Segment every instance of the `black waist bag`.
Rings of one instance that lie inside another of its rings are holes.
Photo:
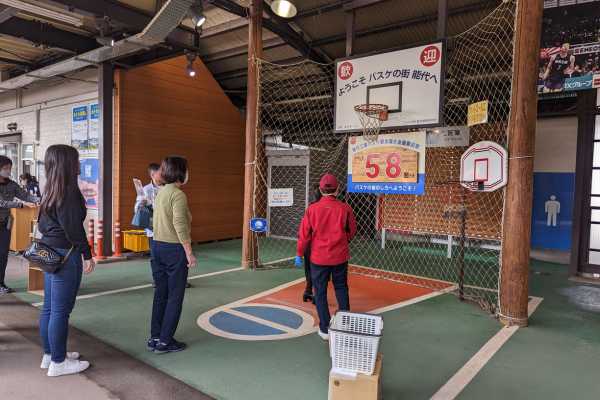
[[[34,240],[29,247],[24,251],[23,257],[35,266],[37,266],[45,272],[50,273],[57,273],[67,260],[72,251],[72,247],[67,254],[68,255],[63,256],[51,247],[43,243]]]

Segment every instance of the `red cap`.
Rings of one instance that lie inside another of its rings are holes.
[[[337,178],[333,175],[329,173],[325,173],[327,174],[323,175],[320,181],[320,186],[319,184],[320,189],[337,189],[338,187],[338,183]]]

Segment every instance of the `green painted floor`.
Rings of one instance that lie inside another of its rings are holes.
[[[187,292],[177,338],[188,343],[190,349],[178,354],[156,355],[145,350],[153,290],[149,288],[79,300],[70,321],[74,326],[219,399],[237,400],[304,399],[327,399],[327,377],[330,364],[327,345],[315,335],[274,342],[240,342],[213,336],[196,326],[196,318],[205,311],[260,292],[302,276],[302,271],[291,269],[274,269],[260,272],[240,271],[193,280],[194,287]],[[519,330],[496,355],[459,397],[463,399],[598,399],[600,395],[598,368],[600,361],[600,315],[580,310],[559,293],[560,289],[577,285],[567,280],[566,266],[534,262],[532,269],[543,274],[531,274],[531,294],[545,298],[531,320],[531,327]],[[497,321],[473,305],[459,302],[453,295],[443,295],[420,303],[384,314],[385,327],[381,350],[384,355],[383,381],[384,399],[428,399],[501,328]],[[139,260],[100,267],[93,275],[84,278],[81,295],[150,283],[148,261]],[[192,275],[228,269],[239,265],[240,241],[230,241],[198,247],[199,265]],[[21,292],[20,297],[36,303],[41,298]],[[272,260],[282,257],[274,252]]]

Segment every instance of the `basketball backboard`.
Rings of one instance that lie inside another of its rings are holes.
[[[462,186],[472,191],[478,191],[489,192],[494,191],[506,185],[508,177],[507,173],[508,169],[508,156],[506,150],[502,146],[497,143],[489,141],[483,141],[475,144],[468,148],[463,154],[461,158],[460,177]]]
[[[335,132],[360,132],[363,128],[354,110],[355,105],[366,104],[385,104],[388,108],[388,120],[383,122],[381,129],[387,129],[438,126],[441,122],[444,71],[443,67],[444,57],[444,42],[438,42],[430,44],[387,52],[336,60],[335,121]]]

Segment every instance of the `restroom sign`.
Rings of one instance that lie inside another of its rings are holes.
[[[507,184],[508,176],[508,155],[506,149],[497,143],[489,141],[481,141],[468,148],[463,154],[461,158],[460,173],[461,185],[469,190],[474,191],[490,192],[502,188]]]

